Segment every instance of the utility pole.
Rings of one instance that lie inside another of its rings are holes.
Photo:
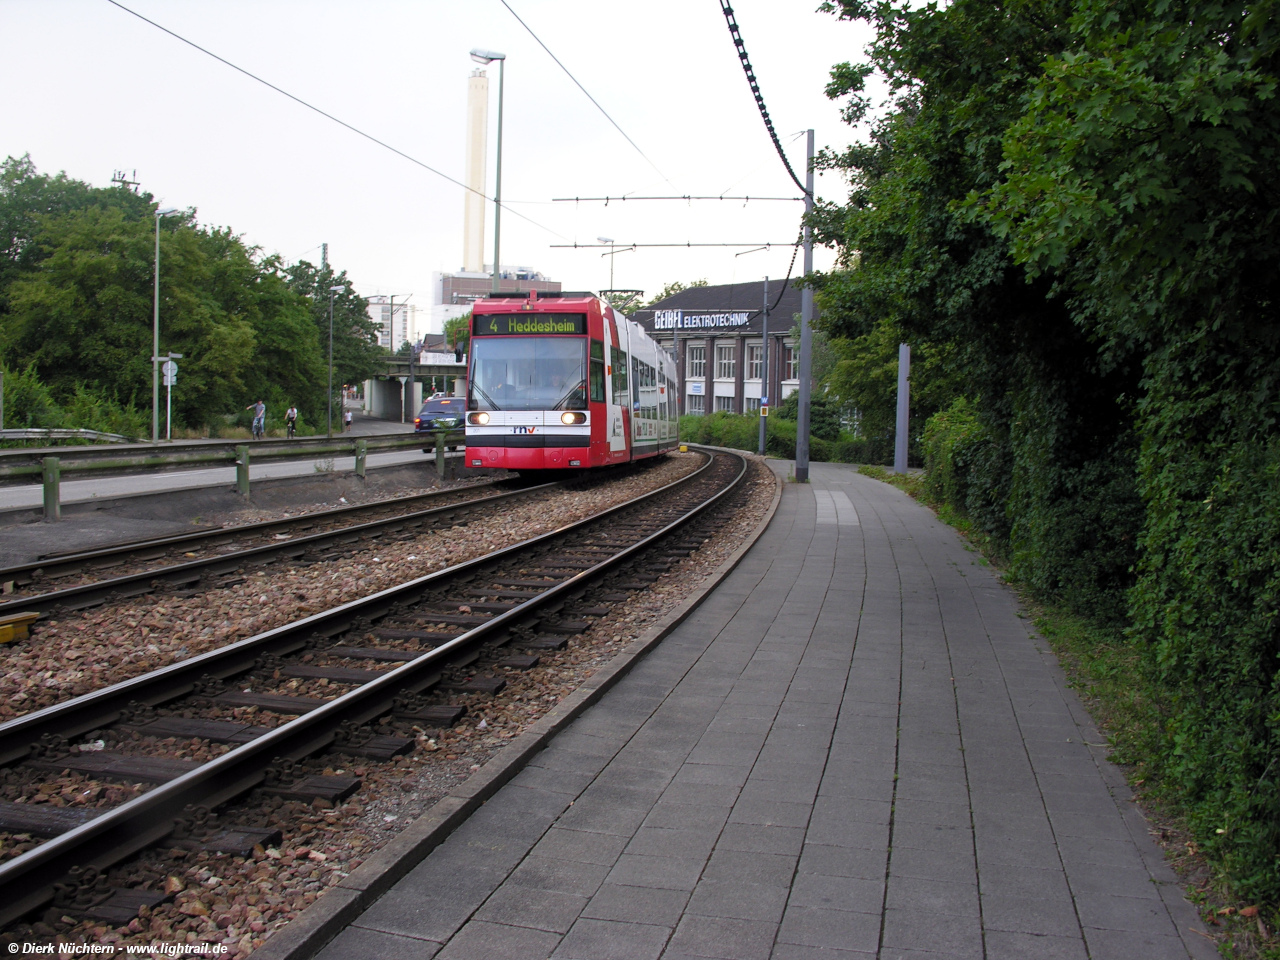
[[[809,482],[810,412],[811,393],[813,290],[807,283],[802,289],[801,336],[801,345],[799,379],[799,400],[795,476],[796,482]],[[814,175],[813,168],[814,146],[814,132],[811,128],[807,133],[805,220],[803,231],[804,261],[804,273],[806,280],[812,273],[813,261],[811,227],[809,222],[813,211]]]
[[[909,406],[910,345],[902,342],[899,347],[899,360],[895,442],[894,473],[905,474],[908,466]]]
[[[321,244],[322,254],[322,260],[321,269],[322,273],[326,271],[328,267],[328,244],[326,242]]]
[[[763,457],[766,452],[766,440],[767,410],[769,402],[769,356],[768,333],[769,299],[769,284],[767,275],[764,279],[763,292],[762,328],[761,408],[760,413],[758,453]]]

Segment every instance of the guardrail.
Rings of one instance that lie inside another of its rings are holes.
[[[11,428],[9,429],[0,429],[0,440],[20,440],[43,439],[49,440],[70,439],[84,439],[93,441],[115,443],[132,443],[137,442],[132,438],[121,435],[80,428]]]
[[[46,522],[60,519],[60,479],[65,471],[85,475],[127,475],[141,472],[223,464],[236,466],[236,489],[244,497],[250,496],[249,461],[272,461],[348,456],[355,457],[355,473],[364,478],[368,453],[417,446],[434,446],[438,475],[445,476],[445,447],[465,444],[463,431],[436,431],[429,434],[398,434],[351,438],[310,438],[289,440],[233,441],[197,441],[180,443],[116,445],[110,448],[46,448],[42,450],[0,450],[0,483],[15,483],[38,475],[43,486],[43,511]]]

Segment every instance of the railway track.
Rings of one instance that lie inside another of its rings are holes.
[[[235,527],[198,531],[188,535],[122,544],[93,551],[48,556],[35,563],[0,569],[0,583],[11,583],[14,597],[0,603],[0,619],[19,613],[47,614],[55,609],[74,612],[114,600],[167,591],[186,596],[207,589],[233,587],[243,582],[242,571],[279,561],[310,563],[333,559],[359,544],[371,545],[400,537],[406,539],[445,525],[465,523],[468,514],[557,489],[586,489],[607,481],[597,475],[539,484],[518,481],[500,481],[371,504],[329,510]],[[81,581],[43,592],[29,591],[75,578]]]
[[[447,726],[458,718],[457,694],[499,694],[510,671],[537,669],[539,652],[560,647],[634,591],[645,590],[662,571],[697,548],[705,534],[689,528],[714,523],[710,512],[736,489],[747,472],[741,457],[718,453],[697,472],[676,483],[558,530],[156,671],[0,725],[0,759],[10,780],[64,771],[155,786],[106,811],[34,814],[22,804],[0,802],[0,830],[45,836],[43,843],[0,865],[0,925],[7,925],[53,901],[63,913],[120,922],[143,905],[158,903],[166,893],[111,888],[105,870],[178,831],[181,843],[238,852],[270,838],[243,825],[218,826],[203,813],[256,791],[297,800],[335,803],[359,788],[359,779],[316,773],[308,759],[329,751],[375,760],[414,748],[414,738],[394,735],[406,723]],[[226,752],[204,762],[166,758],[150,748],[170,736],[215,742]],[[259,722],[227,718],[248,708]]]
[[[430,511],[452,507],[463,508],[477,501],[505,494],[517,496],[535,489],[518,481],[498,480],[399,498],[312,512],[229,527],[210,527],[174,536],[118,543],[90,550],[51,552],[30,563],[0,567],[0,584],[7,584],[6,598],[0,609],[11,609],[21,604],[44,606],[41,595],[58,596],[74,604],[74,594],[67,591],[97,583],[106,584],[128,576],[144,574],[173,563],[184,564],[189,560],[231,559],[237,553],[259,547],[290,547],[297,537],[316,537],[312,542],[321,544],[323,534],[337,534],[369,524],[362,532],[375,533],[400,518],[429,516]]]

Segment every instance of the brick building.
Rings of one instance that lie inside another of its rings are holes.
[[[791,332],[797,326],[801,309],[801,289],[796,285],[771,280],[769,290],[768,343],[768,387],[762,378],[766,346],[764,339],[763,282],[689,288],[634,314],[633,318],[676,357],[681,413],[696,414],[725,410],[736,414],[758,410],[763,396],[773,405],[799,388],[799,341]]]

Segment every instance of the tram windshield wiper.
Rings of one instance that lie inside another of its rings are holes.
[[[556,410],[573,409],[568,405],[573,401],[579,401],[585,397],[585,390],[586,384],[585,380],[581,380],[575,385],[569,391],[556,402],[552,409]]]
[[[502,409],[479,385],[473,382],[470,387],[481,395],[494,411]]]

